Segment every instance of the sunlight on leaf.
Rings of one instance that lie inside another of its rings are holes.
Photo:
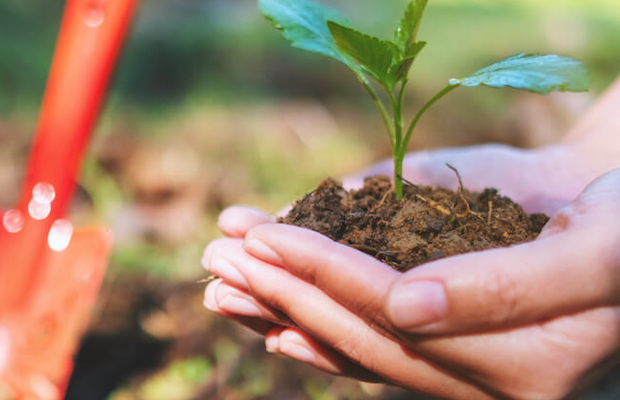
[[[581,92],[589,90],[589,73],[582,63],[572,58],[555,55],[540,55],[523,53],[508,58],[478,71],[467,78],[450,80],[450,84],[472,87],[482,85],[498,88],[508,86],[541,94],[547,94],[553,91],[560,91]]]
[[[329,29],[338,47],[358,62],[372,77],[385,86],[389,87],[393,86],[389,74],[393,61],[399,54],[398,48],[392,43],[360,32],[332,21],[328,21],[328,25]]]
[[[417,35],[421,22],[422,17],[427,4],[428,0],[412,0],[409,4],[398,26],[395,31],[395,43],[400,48],[402,53],[409,53],[412,45],[415,44]]]
[[[305,50],[322,54],[342,62],[354,70],[359,71],[359,66],[348,56],[341,51],[336,44],[327,26],[327,21],[333,21],[344,26],[349,26],[348,20],[340,15],[337,11],[325,7],[320,4],[306,0],[259,0],[259,6],[261,11],[265,16],[277,29],[281,30],[284,37],[292,42],[292,46]]]

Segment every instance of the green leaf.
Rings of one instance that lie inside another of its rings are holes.
[[[396,46],[398,46],[402,53],[408,53],[411,45],[415,43],[423,14],[427,4],[428,0],[412,0],[409,4],[394,34]]]
[[[327,26],[327,20],[334,21],[344,26],[348,26],[348,20],[340,15],[337,11],[325,7],[318,3],[307,0],[259,0],[259,8],[264,15],[277,29],[281,30],[284,37],[290,41],[294,47],[322,54],[342,62],[357,72],[361,71],[355,62],[338,48]]]
[[[484,85],[497,88],[507,86],[522,89],[541,94],[547,94],[553,91],[562,91],[581,92],[589,90],[589,73],[582,63],[572,58],[555,55],[540,55],[523,53],[508,58],[478,71],[467,78],[450,80],[450,85],[473,86]]]
[[[368,73],[379,82],[387,87],[393,86],[389,73],[394,59],[398,58],[399,54],[398,48],[391,42],[383,40],[360,32],[332,21],[328,21],[328,27],[339,49],[350,56],[360,64],[364,69]]]

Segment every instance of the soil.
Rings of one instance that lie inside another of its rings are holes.
[[[534,240],[539,234],[549,218],[543,214],[526,214],[520,206],[508,198],[499,195],[496,189],[487,189],[481,193],[473,193],[463,189],[461,185],[457,191],[437,187],[419,186],[409,183],[405,184],[403,200],[397,200],[388,177],[381,176],[366,179],[363,189],[346,191],[339,183],[331,179],[324,180],[317,189],[297,202],[287,216],[281,218],[280,222],[307,228],[321,233],[335,240],[371,255],[398,270],[405,271],[426,262],[468,252],[507,246]]]

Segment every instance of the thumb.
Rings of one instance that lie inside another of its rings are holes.
[[[220,215],[218,219],[218,226],[225,235],[232,238],[243,238],[249,230],[258,225],[273,222],[275,218],[260,210],[252,207],[242,206],[231,206],[224,210]]]
[[[620,169],[602,177],[590,185],[575,202],[554,216],[539,239],[534,242],[513,247],[453,257],[421,266],[405,274],[392,284],[387,297],[385,313],[397,329],[417,333],[458,333],[505,328],[534,322],[593,308],[620,303],[620,229],[615,221],[620,211]]]

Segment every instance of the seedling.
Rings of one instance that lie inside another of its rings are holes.
[[[380,39],[351,28],[349,22],[336,11],[309,0],[259,0],[260,10],[294,47],[322,54],[342,62],[351,69],[377,106],[389,135],[394,163],[394,188],[397,198],[401,199],[403,195],[403,162],[411,136],[421,118],[427,110],[448,93],[460,87],[472,87],[484,85],[496,88],[508,86],[540,94],[547,94],[553,91],[583,92],[589,90],[589,73],[582,63],[570,57],[521,53],[484,68],[465,78],[449,80],[448,84],[420,108],[408,125],[404,125],[404,102],[409,72],[414,61],[427,43],[416,38],[428,0],[411,0],[395,30],[393,41]],[[370,78],[386,91],[387,99],[381,99]]]

